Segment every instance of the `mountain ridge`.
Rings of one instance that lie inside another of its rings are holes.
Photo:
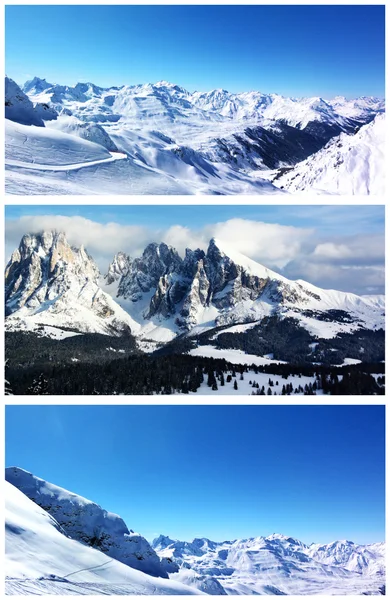
[[[131,258],[122,251],[115,255],[105,276],[101,275],[94,261],[83,248],[70,248],[64,233],[46,232],[38,235],[25,235],[12,255],[5,272],[7,329],[35,329],[40,325],[68,326],[79,332],[88,331],[116,335],[127,333],[162,342],[170,341],[180,334],[198,334],[216,327],[261,322],[265,317],[294,318],[314,336],[333,338],[337,333],[356,331],[363,328],[377,330],[384,326],[384,306],[381,296],[359,296],[351,293],[322,289],[302,280],[292,281],[230,248],[228,244],[212,237],[206,251],[187,249],[182,259],[174,248],[164,243],[150,243],[140,257]],[[333,312],[336,319],[325,317]]]

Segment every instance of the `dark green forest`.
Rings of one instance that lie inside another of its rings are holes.
[[[114,338],[93,334],[70,337],[60,341],[38,336],[31,333],[6,333],[6,348],[7,364],[6,368],[7,392],[20,395],[110,395],[114,394],[141,395],[199,392],[201,384],[207,385],[213,391],[222,393],[224,385],[232,385],[239,393],[242,380],[248,381],[254,395],[297,394],[315,395],[319,393],[332,394],[385,394],[384,362],[373,362],[339,367],[332,365],[303,362],[297,361],[286,364],[273,364],[261,366],[232,364],[225,360],[194,356],[178,353],[188,349],[188,338],[177,340],[176,344],[170,344],[151,355],[144,354],[138,351],[133,336]],[[291,375],[313,378],[309,384],[291,383],[286,380]],[[260,385],[256,378],[260,373],[269,375],[266,385]],[[287,337],[291,333],[286,327]]]

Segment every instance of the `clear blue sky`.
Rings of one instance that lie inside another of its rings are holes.
[[[149,206],[141,205],[32,205],[6,205],[5,210],[5,218],[11,220],[25,216],[46,215],[80,216],[101,223],[116,222],[125,225],[143,225],[152,228],[161,228],[176,225],[197,229],[209,224],[236,218],[247,219],[298,227],[316,228],[319,236],[323,233],[338,235],[347,235],[375,233],[384,234],[385,210],[383,205],[255,205],[153,205]]]
[[[203,536],[218,540],[257,536],[278,532],[297,537],[306,542],[327,542],[344,538],[363,543],[384,540],[384,459],[385,427],[383,406],[321,406],[59,406],[6,406],[6,466],[19,466],[41,477],[97,502],[107,509],[121,515],[129,526],[150,539],[160,533],[181,539]]]
[[[287,95],[332,97],[339,94],[351,97],[362,95],[384,95],[385,34],[384,6],[366,5],[228,6],[131,6],[15,5],[6,7],[6,73],[20,83],[36,75],[53,82],[73,85],[78,81],[91,81],[102,86],[155,82],[163,79],[182,85],[191,91],[224,88],[234,92],[255,89]]]

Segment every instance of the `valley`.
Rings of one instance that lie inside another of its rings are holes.
[[[384,101],[378,98],[364,97],[354,99],[292,98],[254,91],[235,94],[221,89],[204,92],[192,92],[166,81],[150,84],[102,88],[91,83],[78,83],[74,87],[51,83],[36,77],[19,87],[11,78],[6,78],[6,142],[5,146],[6,190],[9,194],[221,194],[283,194],[306,193],[319,194],[381,194],[384,190]]]

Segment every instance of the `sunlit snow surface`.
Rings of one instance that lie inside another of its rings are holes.
[[[313,122],[350,132],[352,123],[365,123],[384,110],[384,101],[376,98],[360,98],[351,102],[341,97],[328,102],[320,98],[286,98],[278,95],[255,92],[232,94],[224,90],[214,90],[207,93],[191,92],[167,82],[103,89],[88,83],[69,87],[38,82],[25,86],[25,94],[11,81],[9,88],[10,99],[16,106],[9,113],[13,120],[24,124],[26,110],[32,124],[44,119],[44,126],[28,125],[29,133],[18,131],[9,120],[6,130],[6,192],[11,194],[279,194],[294,191],[294,187],[273,182],[263,159],[250,148],[253,142],[246,130],[260,125],[270,130],[282,122],[292,128],[304,129]],[[377,150],[375,138],[368,148],[359,137],[353,144],[357,158],[371,161],[370,173],[366,169],[359,178],[371,179],[357,188],[357,193],[375,193],[379,189],[383,157]],[[325,161],[329,182],[335,166]],[[126,159],[120,160],[110,155],[109,150],[126,155]],[[24,95],[24,102],[15,102],[15,95]],[[340,177],[350,179],[352,167]],[[69,156],[65,158],[63,151],[69,143]],[[102,155],[96,156],[96,146],[100,146]],[[58,168],[64,164],[73,166],[66,170]],[[283,159],[278,166],[292,165]],[[42,167],[31,169],[31,162]],[[50,162],[45,161],[49,150]],[[361,140],[364,148],[360,153]],[[89,147],[81,142],[89,142]]]
[[[6,551],[5,562],[6,584],[6,593],[14,595],[34,594],[45,595],[121,595],[134,594],[141,595],[168,594],[183,595],[199,593],[196,589],[185,586],[177,582],[148,575],[129,567],[82,543],[66,537],[57,522],[46,512],[10,483],[5,482],[6,501],[5,518],[5,531]]]
[[[378,594],[385,581],[385,543],[362,545],[343,540],[327,544],[304,544],[298,540],[281,534],[222,542],[214,542],[206,538],[198,538],[190,542],[173,540],[166,536],[158,536],[151,545],[163,564],[176,564],[176,573],[170,572],[169,579],[154,577],[134,569],[75,539],[87,533],[96,518],[108,516],[105,531],[117,531],[124,524],[120,517],[106,512],[91,501],[38,478],[22,469],[12,467],[6,470],[7,476],[16,478],[14,487],[7,479],[5,483],[5,532],[6,552],[5,559],[6,591],[7,595],[100,595],[190,594],[204,592],[212,595],[230,594],[265,595],[293,594],[297,595],[318,594],[325,595]],[[68,537],[56,519],[29,498],[46,505],[47,510],[54,511],[67,529]],[[75,522],[79,531],[74,530]]]
[[[274,184],[293,193],[307,193],[349,195],[385,195],[385,114],[377,115],[373,122],[364,126],[354,136],[343,134],[332,139],[325,147],[302,162],[274,181]]]
[[[379,594],[379,587],[384,584],[385,544],[374,544],[363,546],[346,541],[340,541],[327,545],[313,544],[308,546],[299,541],[280,534],[275,534],[270,536],[253,538],[217,543],[204,538],[186,542],[170,540],[162,535],[152,543],[161,556],[171,557],[183,567],[173,577],[179,581],[201,586],[205,579],[212,590],[212,580],[222,587],[222,592],[229,594],[272,594],[305,595],[309,594],[332,595],[359,595],[365,592]]]

